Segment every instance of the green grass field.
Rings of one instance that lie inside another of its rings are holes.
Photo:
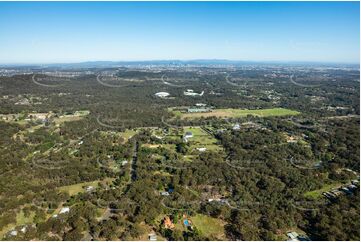
[[[125,139],[125,143],[126,142],[131,138],[138,132],[135,130],[126,129],[125,131],[120,133],[121,137],[122,137]]]
[[[154,170],[153,175],[156,176],[170,177],[173,175],[169,173],[164,171],[155,171]]]
[[[89,186],[93,186],[94,188],[98,187],[100,181],[101,182],[111,182],[115,179],[111,178],[107,178],[107,179],[102,180],[104,181],[99,180],[88,182],[79,183],[71,185],[59,187],[58,190],[64,192],[68,192],[70,196],[78,194],[78,193],[85,192],[85,187]]]
[[[204,130],[197,126],[193,127],[184,127],[184,132],[192,132],[195,137],[205,136],[209,136],[209,134],[204,131]]]
[[[262,117],[281,116],[296,115],[300,114],[300,112],[288,109],[280,108],[273,108],[271,109],[258,109],[254,110],[236,109],[215,109],[211,112],[201,113],[181,113],[180,116],[182,119],[187,118],[191,118],[210,117],[231,118],[244,117],[249,115]]]
[[[77,111],[73,114],[69,115],[63,115],[59,117],[53,119],[56,124],[61,124],[65,122],[67,122],[78,121],[82,119],[86,116],[90,114],[90,111],[86,110],[82,110],[84,111]]]
[[[206,236],[211,239],[224,240],[226,239],[225,234],[224,225],[226,224],[223,220],[200,214],[196,214],[195,216],[189,218],[189,219],[194,227],[195,226],[200,232],[202,234]],[[175,226],[175,230],[181,231],[185,231],[185,227],[183,223],[183,218],[178,218],[176,223],[173,221]],[[156,224],[161,224],[163,219],[165,216],[165,214],[160,214],[155,220]]]
[[[212,136],[206,132],[200,127],[185,127],[184,129],[184,133],[187,132],[192,132],[193,136],[193,137],[188,139],[191,149],[192,150],[203,147],[207,148],[207,150],[215,151],[223,149],[218,145],[216,144],[217,140]]]
[[[166,149],[170,151],[171,152],[175,152],[176,148],[176,145],[174,144],[142,144],[142,147],[153,149],[157,149],[161,147]]]
[[[5,226],[1,231],[0,229],[0,239],[2,239],[6,233],[10,231],[13,228],[17,226],[29,224],[33,223],[34,218],[35,214],[36,213],[32,211],[28,217],[25,217],[25,215],[23,211],[21,210],[20,212],[16,214],[16,224],[9,224]]]
[[[197,214],[197,215],[190,218],[194,226],[204,235],[219,239],[225,239],[224,222],[224,221],[204,215],[200,214]]]
[[[79,110],[81,111],[77,111],[73,114],[75,115],[80,116],[85,116],[90,114],[90,111],[88,110]]]
[[[117,137],[121,137],[125,140],[124,141],[123,143],[125,143],[136,134],[138,133],[138,130],[136,128],[135,130],[131,129],[126,129],[125,131],[121,132],[113,132],[105,131],[101,131],[101,134],[106,137],[107,136]]]
[[[308,198],[317,199],[321,197],[323,192],[327,192],[336,188],[337,188],[343,184],[339,183],[335,183],[333,184],[329,184],[324,186],[320,189],[315,190],[311,191],[305,193],[304,196]]]

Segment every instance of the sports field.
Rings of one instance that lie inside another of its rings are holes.
[[[296,115],[300,114],[300,112],[288,109],[282,108],[274,108],[270,109],[258,109],[254,110],[240,109],[215,109],[211,112],[199,113],[181,113],[180,116],[183,119],[188,118],[193,119],[191,118],[210,117],[231,118],[244,117],[249,115],[262,117],[281,116]]]

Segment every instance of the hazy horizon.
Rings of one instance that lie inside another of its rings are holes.
[[[2,35],[0,42],[0,64],[37,64],[74,63],[98,61],[145,61],[168,60],[224,60],[254,62],[307,62],[353,64],[359,64],[360,50],[359,2],[0,2],[0,28]]]
[[[266,64],[303,64],[301,63],[308,64],[328,64],[333,65],[331,64],[340,65],[360,65],[360,62],[346,62],[324,61],[316,61],[290,60],[292,61],[284,60],[264,60],[266,61],[258,60],[241,60],[233,59],[235,60],[229,59],[206,59],[199,58],[195,59],[150,59],[128,60],[89,60],[79,61],[57,62],[0,62],[0,65],[5,66],[9,66],[14,65],[12,66],[43,65],[61,65],[78,64],[103,62],[116,63],[130,63],[145,62],[149,63],[154,62],[186,62],[184,63],[191,62],[200,62],[204,61],[215,62],[243,63]]]

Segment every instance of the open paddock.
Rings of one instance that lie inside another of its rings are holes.
[[[298,115],[301,113],[300,112],[288,109],[282,108],[273,108],[269,109],[257,109],[253,110],[243,109],[215,109],[211,112],[199,113],[177,113],[176,115],[178,116],[182,119],[195,119],[203,117],[205,118],[209,117],[230,118],[234,118],[245,117],[249,115],[254,116],[262,117],[283,116],[291,116]]]

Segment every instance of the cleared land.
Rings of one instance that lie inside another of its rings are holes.
[[[111,178],[108,178],[106,179],[102,180],[104,181],[98,180],[89,182],[85,182],[71,185],[59,187],[59,191],[68,192],[70,196],[78,194],[78,193],[85,192],[85,188],[88,186],[93,186],[94,188],[98,187],[99,183],[104,182],[109,182],[109,183],[115,179]]]
[[[125,138],[124,139],[124,141],[125,143],[136,134],[137,134],[137,132],[139,131],[135,130],[126,129],[125,131],[120,133],[121,137]]]
[[[61,124],[65,122],[78,121],[82,119],[86,116],[90,114],[90,111],[86,110],[81,110],[83,111],[77,111],[73,114],[67,115],[63,115],[59,117],[53,119],[56,124]]]
[[[153,149],[156,149],[161,147],[166,149],[172,152],[175,152],[176,146],[175,144],[142,144],[142,147]]]
[[[224,226],[226,224],[223,220],[215,218],[213,218],[209,216],[201,214],[195,214],[197,215],[191,217],[187,217],[187,218],[191,223],[192,225],[198,229],[201,234],[206,236],[210,239],[221,240],[226,240]],[[173,221],[175,228],[173,229],[183,232],[187,230],[183,223],[184,218],[182,218],[178,217],[177,222]],[[165,216],[165,214],[160,214],[156,219],[156,223],[158,224],[162,224],[162,221]]]
[[[271,109],[258,109],[254,110],[234,109],[215,109],[211,112],[199,113],[179,113],[181,112],[174,113],[178,116],[183,119],[188,118],[193,118],[210,117],[231,118],[244,117],[249,115],[262,117],[279,116],[297,115],[301,113],[300,112],[288,109],[280,108],[273,108]]]
[[[17,226],[29,224],[33,223],[34,218],[35,216],[35,212],[31,212],[27,218],[22,210],[20,212],[16,214],[16,221],[15,225],[14,223],[9,224],[6,226],[1,230],[0,231],[0,239],[4,237],[5,234]]]
[[[312,191],[307,192],[303,195],[306,197],[314,199],[318,199],[318,198],[322,197],[322,193],[325,192],[331,191],[331,190],[339,188],[342,184],[340,183],[335,183],[333,184],[329,184],[324,186],[320,189]]]
[[[197,216],[191,217],[191,220],[194,226],[203,234],[208,236],[212,238],[213,237],[217,239],[225,239],[224,225],[224,221],[204,215],[200,214],[195,215]]]
[[[185,127],[184,129],[184,133],[188,132],[192,132],[193,136],[194,137],[188,138],[190,145],[191,150],[193,150],[197,148],[205,148],[212,151],[222,150],[222,146],[217,145],[217,140],[212,136],[206,132],[200,127]]]
[[[158,136],[164,136],[165,140],[169,139],[181,141],[183,136],[186,132],[192,132],[193,137],[187,139],[190,149],[189,151],[200,152],[195,149],[198,148],[206,148],[207,150],[216,151],[222,150],[221,146],[217,144],[217,139],[216,139],[205,131],[199,126],[188,127],[186,126],[179,130],[173,129],[169,129],[169,134],[165,135],[158,132]],[[155,149],[156,148],[162,147],[172,152],[176,151],[176,144],[143,144],[142,147]]]

